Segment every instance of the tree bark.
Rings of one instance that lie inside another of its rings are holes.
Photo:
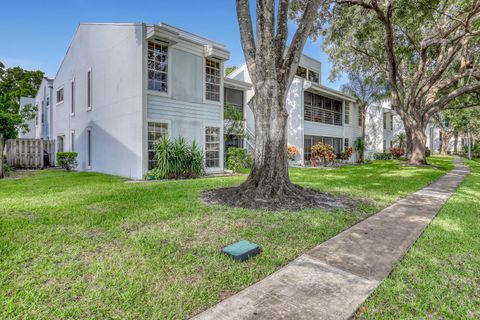
[[[0,179],[4,178],[4,143],[3,134],[0,133]]]
[[[407,147],[409,151],[408,157],[410,165],[423,165],[427,164],[426,157],[426,141],[425,126],[424,122],[420,123],[413,118],[407,118],[403,119],[406,133],[407,143]]]
[[[458,146],[457,148],[458,142],[458,133],[455,133],[454,136],[454,154],[457,154],[458,152]]]

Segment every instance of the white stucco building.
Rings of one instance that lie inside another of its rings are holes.
[[[310,159],[312,145],[318,142],[330,143],[334,148],[336,153],[344,151],[346,147],[352,146],[354,141],[362,135],[362,124],[354,98],[342,92],[321,85],[321,65],[319,61],[305,55],[302,55],[297,73],[290,87],[287,97],[287,108],[289,115],[287,127],[288,135],[288,144],[296,146],[299,151],[295,161],[300,165],[305,165]],[[227,77],[251,83],[246,65],[242,65]],[[254,135],[254,120],[252,110],[248,107],[245,114],[248,135]],[[254,92],[251,88],[246,95],[248,100],[253,96]],[[357,159],[354,153],[350,159],[351,163]]]
[[[166,24],[122,23],[81,23],[74,35],[73,39],[53,82],[53,137],[56,141],[56,151],[78,151],[78,170],[102,172],[131,178],[140,179],[153,165],[154,144],[161,136],[166,135],[176,138],[181,136],[190,141],[195,140],[205,152],[205,164],[208,172],[223,171],[223,106],[227,96],[234,104],[243,109],[246,103],[244,91],[250,87],[247,83],[233,79],[224,79],[224,62],[229,59],[229,52],[223,45]]]

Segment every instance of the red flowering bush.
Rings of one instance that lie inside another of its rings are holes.
[[[335,161],[336,157],[333,146],[329,145],[330,144],[317,143],[311,147],[311,162],[313,166],[316,166],[318,160],[319,161],[326,167],[329,163],[333,163]]]
[[[390,150],[391,156],[392,154],[393,159],[398,159],[404,155],[405,153],[403,148],[397,147],[399,148],[391,148]]]
[[[337,157],[341,160],[349,160],[353,152],[353,148],[351,147],[347,147],[344,152],[340,152]]]

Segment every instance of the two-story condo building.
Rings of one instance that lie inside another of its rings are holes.
[[[296,146],[299,152],[295,160],[298,165],[307,165],[311,156],[311,146],[319,142],[331,144],[337,153],[352,145],[355,140],[362,135],[362,122],[354,98],[342,92],[321,85],[321,64],[318,60],[302,55],[297,73],[290,87],[287,97],[287,110],[289,114],[287,127],[288,137],[288,144]],[[246,64],[234,71],[227,77],[251,83]],[[254,128],[254,120],[252,111],[247,107],[246,120],[248,133],[253,134]],[[247,93],[247,99],[251,98],[255,92],[251,88]],[[350,159],[351,163],[356,160],[355,153]]]
[[[250,85],[235,79],[224,79],[224,62],[229,59],[229,52],[223,45],[163,23],[158,24],[130,23],[81,23],[78,28],[54,81],[53,134],[57,142],[57,151],[78,151],[78,170],[90,170],[139,179],[154,165],[154,144],[160,137],[167,135],[176,138],[181,136],[191,141],[195,140],[205,152],[205,167],[210,172],[223,171],[223,107],[225,99],[244,110],[246,101],[244,92]]]

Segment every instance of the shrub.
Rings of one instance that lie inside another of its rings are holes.
[[[230,147],[227,151],[227,159],[226,164],[228,169],[231,170],[236,173],[237,172],[241,169],[243,168],[250,167],[253,163],[252,157],[248,154],[246,149],[240,148]]]
[[[427,146],[426,148],[425,155],[426,157],[430,157],[431,155],[431,151]]]
[[[381,153],[375,153],[373,154],[373,158],[376,160],[391,160],[392,156],[392,154],[388,152],[383,152]]]
[[[391,150],[390,151],[393,158],[394,159],[398,159],[404,155],[405,154],[404,149],[399,147],[400,148],[391,148]]]
[[[57,152],[56,154],[56,158],[57,164],[68,171],[75,168],[78,164],[76,159],[79,153],[75,152]]]
[[[317,143],[311,147],[311,162],[313,166],[316,166],[318,160],[322,162],[324,166],[326,166],[330,163],[334,162],[336,158],[336,154],[334,153],[334,149],[332,145],[321,143]]]
[[[342,152],[338,153],[337,158],[341,160],[349,160],[353,152],[353,148],[351,147],[347,147],[344,152]]]
[[[191,178],[204,174],[204,158],[202,150],[198,146],[194,140],[190,146],[182,136],[176,140],[172,140],[168,137],[162,137],[156,146],[154,158],[156,162],[155,168],[149,171],[146,176],[146,179],[161,179],[184,178]]]
[[[287,151],[287,155],[288,159],[293,161],[298,153],[298,149],[294,146],[292,145],[288,145]]]

